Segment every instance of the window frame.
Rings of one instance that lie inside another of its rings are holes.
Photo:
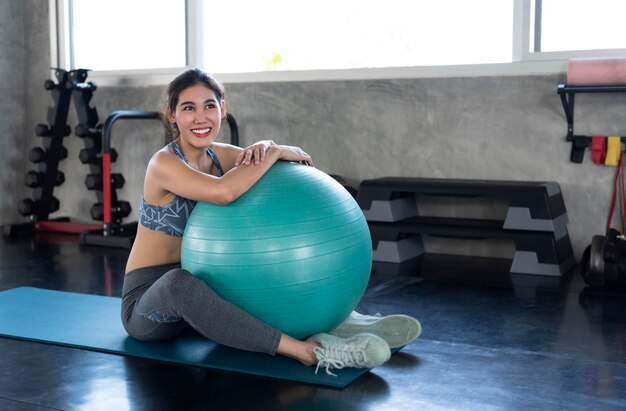
[[[429,66],[343,69],[289,71],[273,71],[249,73],[214,73],[222,82],[229,83],[314,81],[434,78],[527,75],[557,74],[566,72],[568,59],[575,58],[610,57],[626,57],[626,49],[568,51],[564,52],[550,52],[532,51],[530,46],[534,32],[532,13],[534,0],[514,0],[512,59],[511,63],[470,64],[464,65]],[[186,49],[187,63],[186,67],[162,69],[94,71],[89,74],[89,79],[102,86],[127,86],[164,85],[183,69],[193,67],[203,67],[203,0],[185,0],[186,16]],[[69,68],[70,37],[67,32],[69,11],[67,0],[50,0],[50,42],[52,67]]]
[[[523,25],[521,35],[527,42],[519,49],[521,53],[519,57],[521,61],[531,62],[554,61],[562,61],[566,62],[570,59],[583,58],[599,58],[622,57],[626,57],[626,48],[618,49],[570,50],[572,51],[559,51],[549,52],[538,50],[538,44],[533,44],[533,51],[531,51],[530,42],[534,39],[534,35],[531,35],[531,29],[535,34],[539,29],[535,26],[534,17],[532,15],[537,3],[541,4],[543,0],[513,0],[518,3],[520,8],[516,11],[519,15]]]
[[[194,17],[203,15],[203,0],[185,0],[186,34],[186,65],[181,67],[154,69],[112,70],[90,71],[89,80],[104,86],[149,85],[161,85],[166,84],[176,75],[186,68],[195,67],[202,67],[202,45],[203,31],[201,18]],[[68,0],[49,0],[50,28],[51,69],[52,77],[54,77],[54,68],[70,69],[72,64],[70,27],[69,6]]]

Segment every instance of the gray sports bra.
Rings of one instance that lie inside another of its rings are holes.
[[[177,196],[170,203],[164,206],[158,206],[147,203],[143,197],[139,210],[139,223],[150,230],[161,232],[174,237],[182,237],[188,218],[197,202],[195,201]],[[206,152],[210,155],[220,177],[224,174],[220,163],[214,152],[208,147]],[[171,142],[167,145],[187,163],[188,161],[178,145],[174,142]]]

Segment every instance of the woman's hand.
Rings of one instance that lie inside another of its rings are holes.
[[[313,161],[310,155],[303,151],[300,147],[282,145],[278,145],[275,147],[281,150],[280,159],[286,161],[290,161],[299,162],[306,165],[313,166]]]
[[[250,165],[253,161],[255,166],[256,165],[260,164],[265,158],[266,151],[271,147],[277,145],[271,140],[263,140],[258,142],[257,142],[250,146],[243,149],[243,150],[238,156],[235,162],[235,167],[243,164]]]

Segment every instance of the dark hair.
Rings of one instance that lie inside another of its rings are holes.
[[[225,95],[225,90],[223,85],[211,75],[197,68],[184,71],[171,81],[165,92],[164,101],[164,105],[161,118],[165,131],[165,139],[166,143],[172,141],[178,137],[179,131],[176,126],[170,123],[168,115],[169,112],[174,112],[178,103],[180,94],[187,89],[198,84],[202,84],[214,92],[219,102],[223,102]]]

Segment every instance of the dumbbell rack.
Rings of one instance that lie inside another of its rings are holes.
[[[102,170],[103,204],[102,217],[103,223],[102,227],[94,230],[85,231],[80,234],[80,244],[84,245],[114,247],[119,248],[131,248],[136,234],[137,222],[122,224],[122,218],[129,214],[125,211],[125,206],[129,211],[131,206],[124,202],[117,201],[115,190],[116,174],[111,174],[111,165],[114,155],[114,151],[111,147],[111,140],[113,125],[120,120],[143,120],[152,119],[161,120],[160,113],[139,111],[121,110],[112,113],[105,121],[102,131]],[[239,146],[239,135],[237,122],[232,114],[228,113],[226,119],[230,129],[230,144]]]
[[[84,141],[84,147],[79,154],[79,161],[89,166],[90,172],[85,179],[87,189],[96,192],[97,201],[91,208],[90,213],[93,219],[101,221],[105,219],[104,208],[114,209],[114,218],[107,223],[114,230],[121,225],[122,218],[128,216],[132,210],[128,202],[118,200],[115,189],[124,187],[124,179],[123,174],[103,175],[102,146],[103,124],[98,124],[99,118],[96,108],[89,105],[97,86],[91,82],[86,82],[88,70],[80,69],[69,71],[57,69],[55,73],[58,83],[47,80],[44,87],[51,92],[56,104],[49,110],[48,117],[49,124],[38,124],[35,131],[38,136],[50,138],[47,148],[34,147],[30,154],[31,161],[39,163],[40,171],[28,171],[25,180],[26,184],[34,189],[33,198],[20,201],[18,208],[19,212],[30,219],[30,223],[7,225],[3,225],[3,235],[10,236],[46,231],[77,234],[100,229],[103,225],[93,224],[72,223],[68,217],[63,217],[49,220],[49,214],[58,210],[60,204],[58,199],[52,195],[54,187],[63,183],[65,179],[64,174],[58,170],[59,161],[67,158],[67,149],[62,145],[63,139],[71,133],[71,129],[67,123],[70,101],[73,100],[79,123],[73,132]],[[116,161],[117,153],[114,149],[109,147],[107,159],[110,170],[110,163]],[[107,188],[109,192],[105,200],[103,193]],[[105,179],[110,184],[102,184]]]
[[[156,112],[132,111],[124,110],[114,112],[106,119],[103,127],[98,128],[103,138],[99,140],[102,144],[99,162],[102,168],[100,173],[96,175],[88,175],[86,181],[91,177],[95,178],[92,189],[101,190],[102,194],[99,198],[101,202],[95,204],[91,210],[92,218],[104,221],[102,225],[96,229],[82,232],[79,240],[81,245],[102,246],[130,249],[132,245],[136,234],[137,222],[123,224],[122,219],[130,214],[131,206],[127,201],[118,201],[115,189],[123,187],[124,181],[122,174],[111,173],[111,163],[115,161],[117,155],[111,145],[112,126],[118,121],[124,119],[131,119],[138,120],[153,119],[160,120],[160,113]]]
[[[475,180],[459,180],[391,177],[362,181],[357,200],[363,211],[372,235],[374,261],[388,263],[401,263],[413,261],[425,253],[423,235],[437,237],[475,240],[492,239],[513,241],[516,251],[510,267],[510,273],[559,277],[571,269],[575,263],[571,244],[566,225],[568,221],[565,206],[559,185],[553,182],[534,182]],[[457,199],[482,197],[504,199],[509,202],[505,221],[463,218],[434,217],[418,215],[417,203],[425,196],[453,197]]]
[[[67,150],[63,145],[63,139],[71,134],[71,129],[67,123],[70,103],[73,93],[86,87],[78,81],[80,72],[87,72],[83,70],[68,71],[61,69],[55,69],[56,84],[53,80],[46,80],[44,84],[45,89],[50,91],[55,104],[49,108],[47,116],[48,124],[37,124],[35,131],[36,135],[44,139],[44,147],[34,147],[29,154],[29,159],[38,166],[38,170],[31,170],[26,173],[25,184],[33,189],[32,198],[23,199],[18,204],[18,210],[20,214],[28,218],[31,222],[18,224],[8,224],[2,226],[3,235],[10,236],[46,231],[77,233],[96,227],[96,225],[72,223],[68,217],[49,219],[50,214],[58,210],[61,202],[53,195],[54,188],[64,183],[65,179],[64,173],[59,170],[59,163],[67,157]]]
[[[128,216],[132,210],[129,202],[118,200],[116,190],[124,187],[125,179],[121,173],[105,175],[105,168],[102,151],[103,145],[103,135],[110,117],[105,121],[105,125],[98,124],[99,119],[96,108],[89,105],[96,87],[91,83],[85,83],[87,75],[86,70],[76,70],[76,75],[79,85],[74,92],[74,102],[79,122],[75,129],[75,134],[83,140],[84,147],[79,154],[79,158],[82,163],[89,165],[90,172],[86,177],[84,182],[87,189],[96,193],[97,201],[90,209],[91,216],[94,220],[102,221],[106,218],[104,210],[108,207],[115,210],[114,219],[108,224],[122,225],[122,218]],[[110,164],[116,161],[118,155],[115,149],[109,147],[107,154],[108,167],[110,171]],[[150,113],[152,119],[155,113]]]
[[[41,171],[29,171],[26,176],[26,183],[34,189],[33,198],[20,201],[18,208],[20,213],[29,218],[30,223],[2,225],[3,236],[15,236],[43,231],[49,231],[80,234],[80,245],[87,245],[131,248],[136,232],[137,222],[123,224],[122,220],[129,215],[132,210],[129,202],[118,200],[115,190],[123,187],[125,180],[121,173],[111,173],[111,164],[117,160],[117,153],[110,145],[112,125],[122,119],[160,119],[160,112],[128,111],[115,111],[105,121],[104,125],[99,124],[97,110],[89,105],[97,86],[91,82],[86,82],[88,70],[78,69],[70,72],[58,68],[55,72],[58,84],[51,80],[45,82],[45,90],[50,90],[56,104],[48,112],[49,125],[40,123],[36,128],[36,135],[49,138],[49,143],[46,148],[35,147],[30,154],[31,161],[39,164]],[[62,139],[72,133],[67,123],[70,102],[73,98],[79,122],[74,133],[84,141],[84,147],[79,154],[80,161],[89,166],[90,172],[85,179],[87,189],[96,192],[98,202],[91,207],[90,213],[93,219],[103,221],[103,224],[88,224],[70,223],[68,216],[49,220],[49,214],[59,209],[59,201],[52,195],[54,187],[63,183],[66,177],[58,168],[59,162],[67,157],[67,150],[62,144]],[[230,129],[230,143],[239,146],[239,135],[237,123],[234,117],[228,112],[226,119]]]

